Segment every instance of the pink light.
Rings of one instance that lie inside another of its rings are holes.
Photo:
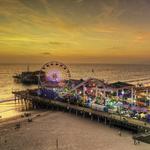
[[[47,81],[56,82],[61,82],[61,76],[60,71],[52,70],[53,71],[49,71],[46,75],[46,79]]]

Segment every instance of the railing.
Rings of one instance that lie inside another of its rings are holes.
[[[12,101],[16,100],[13,98],[9,99],[3,100],[0,100],[0,103]]]

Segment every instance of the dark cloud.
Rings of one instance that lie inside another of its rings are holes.
[[[52,55],[52,53],[50,52],[44,52],[40,54],[44,55]]]
[[[64,42],[60,42],[54,41],[50,41],[49,44],[54,45],[63,45],[67,43]]]
[[[45,14],[47,13],[47,9],[45,4],[43,0],[18,0],[27,7],[38,12]]]

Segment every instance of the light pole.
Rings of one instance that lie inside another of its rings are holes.
[[[59,146],[58,139],[57,137],[56,142],[56,149],[58,150],[59,149],[58,144]]]

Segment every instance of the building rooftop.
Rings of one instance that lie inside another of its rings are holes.
[[[133,87],[134,85],[124,82],[123,82],[117,81],[119,82],[115,82],[108,85],[112,88],[118,88],[116,89],[120,88]]]

